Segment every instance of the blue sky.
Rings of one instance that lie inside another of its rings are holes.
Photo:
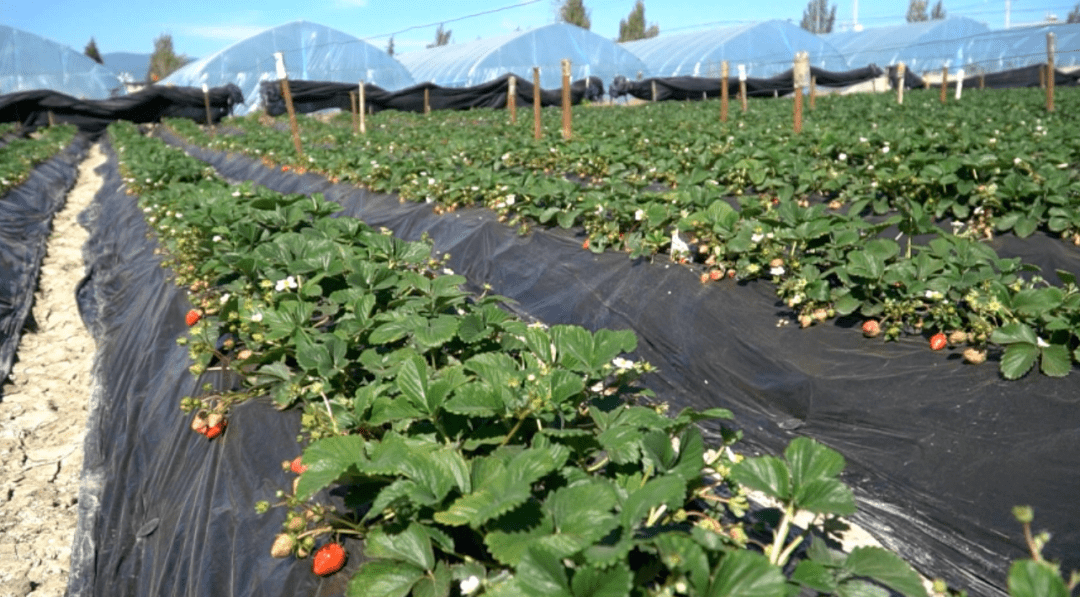
[[[205,56],[262,30],[299,19],[334,27],[384,48],[392,32],[398,53],[421,49],[433,39],[437,24],[443,21],[452,34],[451,42],[467,41],[539,26],[555,21],[556,0],[447,0],[434,2],[411,0],[326,0],[313,7],[293,0],[149,2],[142,0],[4,0],[0,8],[0,22],[82,50],[92,36],[103,53],[119,51],[149,53],[158,34],[171,34],[176,52],[195,58]],[[736,2],[690,2],[645,0],[647,22],[659,24],[661,33],[717,27],[777,18],[799,22],[808,0],[740,0]],[[618,36],[618,24],[631,10],[635,0],[583,0],[591,15],[593,32],[612,39]],[[968,16],[995,29],[1004,27],[1005,0],[943,0],[949,16]],[[858,20],[865,28],[903,23],[909,0],[858,0]],[[1077,0],[1011,0],[1011,25],[1042,21],[1049,12],[1063,20]],[[837,1],[837,29],[852,24],[854,0]]]

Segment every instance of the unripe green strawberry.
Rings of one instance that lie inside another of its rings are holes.
[[[980,364],[985,362],[987,356],[985,350],[981,350],[974,347],[968,347],[963,352],[963,356],[964,360],[972,364]]]

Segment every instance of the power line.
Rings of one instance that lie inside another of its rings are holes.
[[[417,29],[421,29],[459,21],[485,15],[521,7],[537,3],[544,0],[526,0],[515,4],[479,12],[449,19],[425,24],[412,26],[393,32],[370,36],[363,38],[366,41],[370,39],[378,39],[395,35]]]

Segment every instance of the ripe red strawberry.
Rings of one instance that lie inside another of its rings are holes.
[[[932,350],[936,351],[941,350],[946,347],[948,341],[946,335],[940,332],[930,337],[930,346]]]
[[[709,274],[710,279],[714,281],[720,280],[724,276],[724,272],[721,270],[712,270]]]
[[[195,325],[200,321],[202,316],[201,312],[195,309],[190,309],[187,313],[185,317],[185,321],[186,325],[190,327]]]
[[[213,439],[222,434],[227,426],[227,419],[221,418],[220,420],[206,429],[205,434],[208,439]]]
[[[298,456],[290,463],[290,470],[294,473],[299,475],[306,471],[308,467],[302,463],[302,457]]]
[[[710,275],[706,273],[702,273],[700,276],[700,280],[703,284],[708,282],[710,279]]]
[[[324,545],[317,550],[314,555],[312,565],[312,569],[313,573],[319,576],[328,576],[342,569],[347,559],[347,554],[344,548],[338,543],[331,542]]]
[[[586,250],[589,249],[590,243],[590,239],[586,238],[588,239],[585,239],[582,245],[582,248]]]
[[[879,321],[871,319],[864,322],[862,326],[862,331],[865,337],[877,337],[881,332]]]

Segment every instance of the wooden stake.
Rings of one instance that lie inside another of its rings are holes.
[[[942,77],[940,93],[940,103],[946,103],[947,88],[948,82],[948,67],[943,65],[942,70]]]
[[[810,83],[810,110],[813,111],[816,105],[816,76],[811,76]]]
[[[1047,67],[1046,71],[1047,107],[1047,112],[1054,112],[1054,92],[1056,75],[1055,64],[1055,34],[1051,32],[1047,32]]]
[[[571,92],[570,88],[571,66],[571,62],[567,59],[561,60],[562,76],[562,131],[564,140],[569,140],[572,135]]]
[[[906,67],[904,63],[899,63],[897,67],[898,84],[897,85],[897,98],[898,104],[902,105],[903,103],[905,82]]]
[[[746,113],[748,108],[747,103],[746,70],[744,64],[738,64],[739,76],[738,74],[739,82],[739,94],[742,112]]]
[[[510,114],[510,119],[512,124],[516,123],[516,99],[517,95],[516,76],[512,75],[509,79],[508,84],[508,90],[507,103]]]
[[[50,109],[47,113],[49,126],[50,128],[54,126],[55,126],[55,121],[54,114]]]
[[[358,98],[359,126],[360,133],[366,135],[366,93],[364,81],[361,80],[359,84]]]
[[[424,114],[429,115],[431,110],[430,109],[430,103],[429,88],[425,86],[424,91],[423,100],[423,104]]]
[[[923,78],[924,86],[924,90],[929,90],[930,88],[930,83],[928,77],[928,73],[924,71]]]
[[[282,52],[274,53],[278,75],[282,93],[285,100],[290,123],[290,127],[296,152],[298,157],[303,157],[302,147],[300,138],[299,129],[288,81],[287,73]]]
[[[212,126],[212,118],[210,104],[209,93],[209,89],[206,83],[202,84],[202,89],[204,96],[204,101],[206,116],[206,123],[208,127]]]
[[[808,86],[810,77],[809,62],[809,58],[807,52],[799,52],[795,55],[793,67],[793,85],[795,89],[794,106],[794,133],[801,133],[803,116],[803,90]]]
[[[980,68],[979,77],[979,90],[984,90],[985,88],[985,74]]]
[[[654,79],[651,83],[651,101],[656,103],[657,99],[657,88],[655,80]]]
[[[728,87],[729,69],[729,64],[726,60],[722,62],[721,69],[721,97],[720,118],[722,122],[726,122],[728,119],[729,97]]]
[[[534,139],[540,140],[542,136],[541,117],[541,106],[540,71],[539,67],[533,67],[533,96],[534,118]]]
[[[358,92],[349,92],[350,100],[350,104],[354,134],[359,134],[358,109]]]

